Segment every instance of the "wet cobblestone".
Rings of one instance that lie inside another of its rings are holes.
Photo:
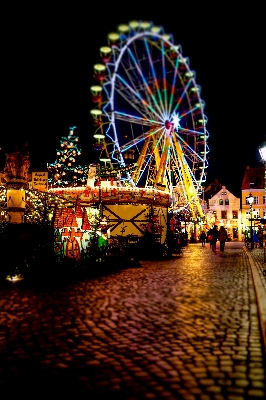
[[[184,249],[183,256],[170,260],[141,262],[141,267],[128,269],[105,276],[63,286],[44,289],[31,287],[21,282],[0,289],[0,387],[1,399],[12,399],[18,396],[30,399],[58,398],[130,400],[154,399],[217,400],[265,399],[265,356],[253,279],[248,257],[241,243],[226,243],[225,252],[214,254],[208,246],[202,248],[200,244],[192,244]]]

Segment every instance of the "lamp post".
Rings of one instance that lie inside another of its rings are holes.
[[[251,193],[250,193],[248,197],[247,196],[247,200],[250,206],[250,235],[251,245],[251,249],[254,249],[253,230],[252,227],[252,220],[253,222],[252,213],[252,206],[254,199],[254,198]]]
[[[265,168],[266,166],[266,142],[265,140],[259,148],[259,152],[261,157],[261,159],[264,165]],[[266,191],[266,172],[265,170],[264,177],[264,187]]]

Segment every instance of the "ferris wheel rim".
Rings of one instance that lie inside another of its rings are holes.
[[[191,151],[191,156],[194,160],[198,159],[202,173],[199,175],[200,179],[195,183],[196,185],[203,182],[203,178],[206,177],[205,170],[208,166],[207,157],[208,150],[207,141],[209,135],[206,127],[207,119],[203,109],[204,105],[199,92],[199,86],[196,82],[195,75],[190,68],[187,58],[182,55],[181,46],[176,46],[172,40],[170,34],[170,39],[165,37],[163,28],[161,27],[162,34],[146,30],[141,32],[131,30],[131,36],[126,38],[123,44],[113,46],[112,53],[116,52],[116,57],[114,56],[106,65],[108,79],[103,84],[103,88],[107,96],[107,102],[103,108],[103,112],[109,121],[114,136],[109,136],[114,143],[114,147],[119,155],[118,162],[125,164],[123,153],[131,146],[121,145],[120,143],[116,125],[118,120],[142,125],[152,126],[156,126],[160,129],[167,128],[166,124],[171,123],[171,118],[166,118],[166,114],[162,115],[161,111],[155,112],[158,107],[156,103],[153,110],[148,103],[149,112],[144,113],[143,109],[138,108],[138,104],[132,102],[131,106],[139,111],[140,117],[138,119],[134,116],[120,112],[117,108],[115,96],[118,90],[116,85],[118,79],[123,80],[119,75],[119,70],[124,56],[132,44],[139,40],[148,39],[150,47],[155,44],[149,41],[155,37],[160,44],[166,45],[173,50],[177,54],[176,58],[182,61],[185,69],[189,76],[188,82],[183,92],[182,96],[188,96],[188,87],[191,86],[197,94],[198,102],[195,109],[191,108],[185,112],[194,114],[196,110],[201,117],[202,124],[201,131],[197,130],[195,126],[191,129],[183,127],[175,130],[177,138],[187,154]],[[198,155],[194,149],[194,156],[189,144],[184,142],[182,135],[194,137],[202,137],[202,155]],[[129,92],[134,90],[124,81],[122,85],[125,85]],[[128,98],[124,96],[124,100],[129,103]],[[166,62],[170,63],[169,58]],[[188,104],[190,104],[189,100],[187,99]],[[134,145],[137,145],[135,140]]]

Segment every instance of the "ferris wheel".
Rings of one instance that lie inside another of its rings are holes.
[[[201,88],[196,82],[196,75],[189,65],[189,59],[183,56],[181,46],[174,44],[172,34],[167,34],[162,26],[156,26],[151,22],[132,21],[117,27],[117,31],[107,35],[107,45],[100,48],[101,62],[93,66],[96,84],[91,87],[92,99],[95,105],[91,112],[95,127],[94,137],[98,140],[94,147],[100,150],[100,159],[124,167],[131,161],[137,166],[126,173],[124,184],[149,188],[160,188],[171,193],[173,200],[173,208],[179,210],[189,206],[193,215],[203,215],[199,199],[202,189],[202,185],[206,180],[207,156],[209,149],[207,144],[209,135],[206,128],[207,118],[204,113],[205,104],[201,97]]]

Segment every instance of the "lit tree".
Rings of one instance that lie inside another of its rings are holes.
[[[51,174],[48,180],[50,187],[59,187],[80,186],[84,186],[86,183],[86,175],[85,168],[77,164],[77,159],[81,154],[81,150],[77,146],[77,142],[79,141],[79,137],[74,135],[74,129],[77,127],[69,127],[69,133],[67,137],[61,137],[60,143],[61,149],[57,150],[57,154],[58,158],[55,162],[51,164],[47,164],[48,170]]]
[[[25,192],[26,200],[26,204],[24,216],[24,222],[29,223],[36,224],[41,226],[46,227],[52,226],[53,216],[58,207],[63,207],[66,200],[62,197],[54,194],[31,189],[27,189]]]

